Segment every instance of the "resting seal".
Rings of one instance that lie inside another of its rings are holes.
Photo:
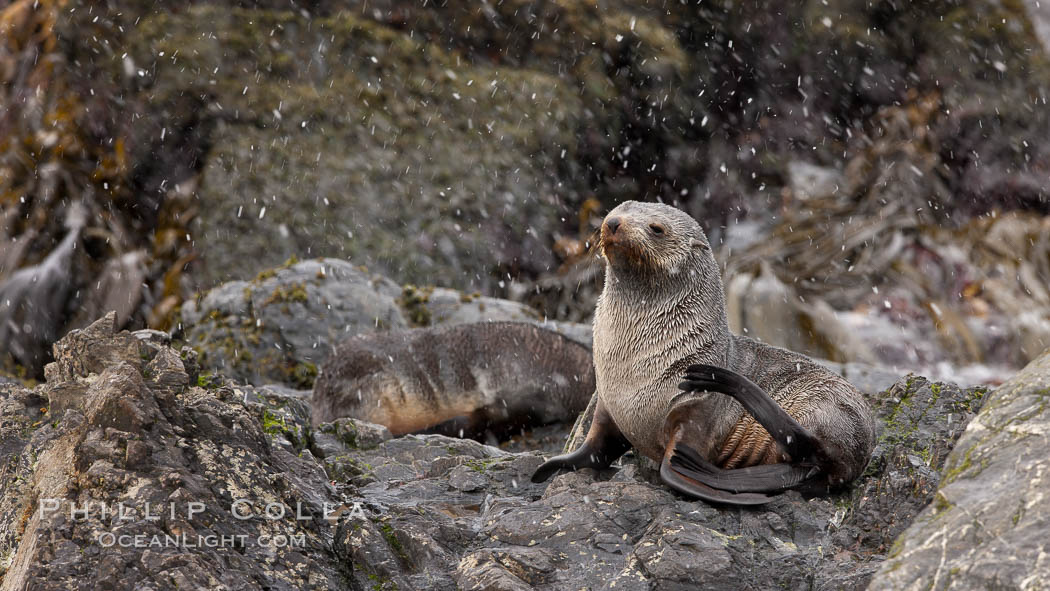
[[[353,337],[337,346],[323,366],[312,393],[312,421],[315,426],[345,416],[385,425],[395,435],[424,432],[481,438],[488,433],[503,436],[523,427],[573,419],[585,406],[595,387],[589,349],[555,332],[524,322],[488,322],[375,333]]]
[[[574,452],[553,458],[539,467],[532,480],[540,483],[561,469],[605,468],[631,447],[661,465],[660,478],[673,489],[703,500],[740,504],[767,503],[770,493],[806,483],[840,486],[862,474],[876,441],[872,415],[860,392],[841,377],[801,355],[730,333],[720,272],[707,239],[696,220],[669,205],[627,201],[615,208],[603,221],[599,246],[606,263],[606,283],[597,305],[593,328],[597,401],[593,421],[584,443]]]

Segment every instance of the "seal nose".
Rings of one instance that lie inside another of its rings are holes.
[[[615,234],[621,223],[620,217],[610,217],[605,220],[605,224],[610,234]]]

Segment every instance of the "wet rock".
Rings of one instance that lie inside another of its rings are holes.
[[[273,2],[254,2],[252,10],[200,4],[162,10],[144,3],[75,11],[52,6],[29,12],[20,1],[5,9],[11,37],[24,50],[0,56],[0,78],[9,83],[14,140],[4,146],[3,190],[17,196],[0,205],[0,275],[37,265],[66,233],[51,219],[72,198],[92,199],[86,259],[73,267],[77,285],[61,303],[86,322],[112,306],[136,326],[170,328],[174,308],[193,288],[253,274],[290,256],[350,256],[403,281],[438,283],[499,295],[516,281],[560,271],[550,245],[565,237],[584,243],[590,230],[582,210],[603,209],[628,196],[680,201],[712,229],[743,217],[776,219],[797,230],[788,193],[826,194],[831,171],[842,170],[848,186],[839,196],[853,209],[864,196],[917,212],[921,223],[948,227],[971,215],[1020,206],[1046,214],[1047,114],[1033,102],[1047,79],[1046,56],[1039,43],[1043,12],[1026,3],[985,2],[874,4],[852,0],[787,4],[771,12],[759,3],[705,2],[674,12],[650,3],[524,0],[457,7],[407,0],[385,0],[347,11],[345,3],[311,2],[307,14]],[[842,272],[867,256],[837,237],[822,256],[804,258],[865,289],[876,281]],[[836,293],[826,277],[800,272],[781,275]],[[1023,343],[1029,359],[1047,335],[1042,325]],[[551,318],[585,318],[593,306],[571,312],[548,308]],[[91,59],[100,44],[123,58]],[[43,123],[59,119],[69,125],[59,133]],[[34,347],[44,352],[58,330]],[[855,218],[876,219],[878,211],[864,211]]]
[[[726,286],[727,314],[731,330],[771,345],[784,348],[815,357],[841,362],[857,362],[872,364],[883,362],[866,340],[847,324],[846,318],[836,312],[823,300],[801,298],[794,287],[778,279],[771,266],[763,260],[756,275],[741,273],[734,275]]]
[[[399,301],[405,310],[411,322],[418,326],[450,324],[464,324],[493,321],[534,322],[540,320],[536,311],[521,303],[507,300],[483,296],[479,293],[465,294],[455,290],[441,287],[421,288],[406,286]]]
[[[184,11],[147,14],[132,35],[130,56],[147,70],[150,92],[160,104],[175,104],[183,94],[208,96],[207,115],[216,119],[197,192],[202,210],[191,229],[205,255],[198,276],[206,287],[228,279],[246,279],[292,255],[348,256],[406,281],[427,284],[454,279],[459,287],[492,290],[494,269],[539,271],[555,263],[543,242],[562,226],[561,219],[580,198],[579,165],[564,157],[579,150],[576,132],[588,118],[575,83],[538,69],[477,65],[423,34],[392,29],[351,10],[332,11],[329,16],[305,16],[298,11],[242,10],[196,5]],[[262,77],[247,73],[263,62],[273,64]],[[212,79],[198,74],[218,68],[227,75]],[[312,74],[289,65],[315,62]],[[180,50],[178,62],[158,57]],[[222,45],[204,41],[213,36],[227,40]],[[514,221],[528,219],[531,232]]]
[[[255,388],[247,388],[246,403],[257,403],[267,408],[284,410],[290,419],[299,425],[308,425],[310,418],[309,391],[295,390],[284,386],[271,384]]]
[[[698,580],[724,588],[746,588],[759,581],[773,585],[827,589],[864,589],[895,537],[930,500],[945,456],[980,402],[982,392],[910,378],[872,397],[882,426],[876,456],[864,477],[847,490],[810,498],[790,491],[765,507],[743,510],[718,508],[680,498],[626,458],[621,468],[597,475],[588,471],[558,476],[546,487],[527,480],[542,458],[532,453],[504,455],[476,443],[428,435],[393,439],[371,450],[349,452],[361,470],[372,473],[374,478],[354,477],[361,500],[388,519],[393,531],[428,529],[429,555],[437,553],[458,565],[451,577],[459,588],[555,589],[593,586],[596,581],[616,581],[617,588],[695,588]],[[411,557],[400,574],[406,581],[425,576],[447,587],[450,582],[427,567],[413,566]],[[412,536],[396,534],[386,545],[393,554]],[[451,516],[458,535],[434,524]]]
[[[449,474],[449,485],[451,488],[465,492],[471,492],[481,490],[488,484],[488,480],[484,475],[480,473],[480,469],[475,468],[464,465],[460,465],[453,469]]]
[[[810,163],[799,161],[793,161],[787,165],[788,175],[788,187],[795,198],[802,201],[832,197],[839,191],[845,187],[845,181],[841,172],[834,169],[814,165]]]
[[[110,311],[117,312],[117,327],[124,327],[134,315],[139,314],[143,299],[149,292],[145,285],[149,272],[147,265],[148,259],[147,250],[139,250],[109,259],[95,280],[95,289],[91,290],[73,320],[73,326],[82,327]]]
[[[220,378],[210,378],[207,383],[213,387],[217,384],[223,385],[231,390],[234,398],[239,400],[254,414],[259,417],[263,431],[270,435],[275,444],[292,453],[299,453],[308,447],[311,441],[310,420],[309,391],[297,390],[280,385],[270,384],[258,387],[232,384]]]
[[[847,489],[810,497],[793,490],[758,508],[723,508],[685,499],[661,485],[652,470],[628,455],[614,469],[563,474],[546,484],[533,484],[529,477],[545,458],[537,452],[512,453],[469,440],[432,435],[393,437],[381,427],[344,419],[311,431],[304,421],[302,393],[284,388],[240,386],[215,376],[194,384],[181,356],[164,343],[112,331],[112,316],[60,342],[48,382],[33,390],[0,384],[0,447],[12,460],[0,479],[0,555],[9,556],[2,588],[22,588],[30,579],[45,589],[81,588],[86,580],[95,588],[129,589],[146,586],[161,589],[220,585],[253,588],[554,589],[592,587],[614,581],[617,588],[748,588],[757,582],[791,588],[864,589],[888,551],[892,540],[933,497],[945,456],[979,405],[983,392],[911,377],[871,397],[881,425],[879,443],[867,473]],[[155,536],[244,535],[246,542],[235,547],[101,548],[98,536],[106,533]],[[70,503],[177,504],[177,514],[123,521],[90,510],[86,517],[68,515]],[[293,515],[298,506],[312,517],[237,520],[229,505],[245,497],[256,514],[275,501]],[[302,534],[303,548],[253,544],[262,535]],[[41,499],[61,499],[59,510],[40,512]],[[1024,409],[993,404],[991,410],[1026,417]],[[962,466],[947,482],[964,482],[972,467]],[[204,504],[200,514],[185,511],[191,501]]]
[[[402,328],[409,326],[450,325],[492,321],[521,321],[533,323],[590,347],[591,335],[590,325],[544,320],[522,303],[439,288],[402,287],[387,278],[338,259],[321,259],[291,263],[259,274],[253,281],[230,281],[207,292],[197,300],[184,303],[181,314],[181,337],[200,354],[197,363],[207,371],[260,386],[275,382],[300,389],[310,389],[320,367],[337,343],[359,334]],[[149,340],[164,339],[159,333],[140,336]]]
[[[345,454],[354,449],[371,449],[392,438],[391,432],[384,426],[349,418],[342,418],[331,422],[318,425],[312,435],[313,439],[313,449],[320,458],[327,458]]]
[[[401,290],[386,278],[368,273],[344,261],[331,258],[299,262],[263,273],[250,282],[230,282],[208,292],[197,302],[188,302],[183,306],[182,319],[186,342],[201,352],[201,366],[230,378],[257,384],[277,382],[300,388],[311,388],[320,364],[339,340],[362,332],[406,326],[404,319],[393,297]]]
[[[852,362],[848,363],[837,363],[824,360],[816,360],[821,364],[842,376],[864,393],[870,397],[874,397],[879,393],[888,389],[898,381],[900,372],[884,367]]]
[[[56,362],[48,364],[45,368],[45,376],[48,381],[61,384],[76,383],[77,378],[84,378],[91,374],[98,374],[116,363],[129,363],[139,369],[143,363],[143,355],[148,349],[148,345],[127,332],[116,333],[116,314],[111,312],[84,329],[72,331],[52,347]]]
[[[1042,45],[1044,50],[1050,50],[1050,9],[1037,0],[1025,0],[1024,4],[1032,21],[1032,24],[1036,34]]]
[[[477,293],[469,294],[442,287],[421,288],[407,285],[398,301],[411,324],[421,326],[450,325],[505,321],[514,322],[529,322],[558,333],[589,348],[591,347],[592,337],[589,324],[559,321],[543,318],[534,308],[518,301],[482,296]]]
[[[936,496],[895,543],[888,558],[873,581],[871,589],[929,588],[944,589],[1032,588],[1050,575],[1050,566],[1045,564],[1046,518],[1048,507],[1042,479],[1048,465],[1047,433],[1050,428],[1050,411],[1046,410],[1050,377],[1050,354],[1045,353],[989,395],[981,411],[969,425],[947,459]]]
[[[145,342],[127,333],[113,333],[114,314],[80,331],[75,331],[55,345],[55,362],[48,366],[49,381],[33,390],[0,387],[1,441],[11,464],[0,478],[0,552],[5,558],[2,589],[72,589],[195,588],[214,586],[246,588],[338,588],[344,571],[329,546],[330,525],[321,517],[324,503],[337,502],[321,468],[309,454],[293,455],[273,446],[258,418],[227,385],[211,390],[192,385],[177,353],[161,345],[139,348]],[[297,508],[313,517],[295,519]],[[267,504],[276,517],[264,518]],[[235,514],[252,513],[249,519],[237,519]],[[118,517],[121,502],[128,512]]]
[[[959,437],[980,408],[988,389],[981,387],[964,389],[949,383],[931,382],[922,377],[909,376],[878,395],[874,400],[873,409],[881,426],[876,447],[865,475],[855,486],[851,496],[853,506],[847,508],[843,522],[856,528],[854,540],[866,551],[884,555],[897,537],[924,507],[934,500],[934,494],[941,479],[940,471]]]
[[[518,555],[530,552],[530,548],[514,552],[485,550],[470,554],[462,559],[458,565],[456,583],[459,588],[474,591],[488,590],[511,591],[525,591],[535,588],[525,580],[516,575],[515,570],[527,578],[537,579],[536,573],[534,569],[525,573]],[[531,554],[552,554],[539,549],[531,549]],[[547,565],[553,562],[549,557],[545,556]],[[553,570],[549,565],[545,572]]]

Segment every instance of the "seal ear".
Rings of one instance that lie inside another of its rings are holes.
[[[691,241],[691,247],[696,248],[702,250],[710,250],[710,246],[706,243],[698,239],[694,238]]]

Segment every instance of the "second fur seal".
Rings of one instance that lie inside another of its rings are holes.
[[[585,442],[574,452],[553,458],[539,467],[531,480],[541,482],[562,469],[605,468],[631,447],[660,465],[660,478],[672,489],[702,500],[745,505],[769,502],[771,493],[803,484],[839,486],[858,477],[867,465],[876,439],[872,414],[860,392],[843,378],[803,356],[730,333],[719,269],[703,231],[692,217],[669,205],[626,201],[610,212],[603,222],[599,246],[606,263],[605,286],[597,304],[593,328],[597,404]]]
[[[595,385],[589,349],[555,332],[525,322],[483,322],[358,335],[338,345],[323,366],[312,393],[312,419],[314,426],[345,416],[385,425],[395,435],[426,432],[483,439],[489,434],[505,436],[529,426],[573,419],[586,405]]]

